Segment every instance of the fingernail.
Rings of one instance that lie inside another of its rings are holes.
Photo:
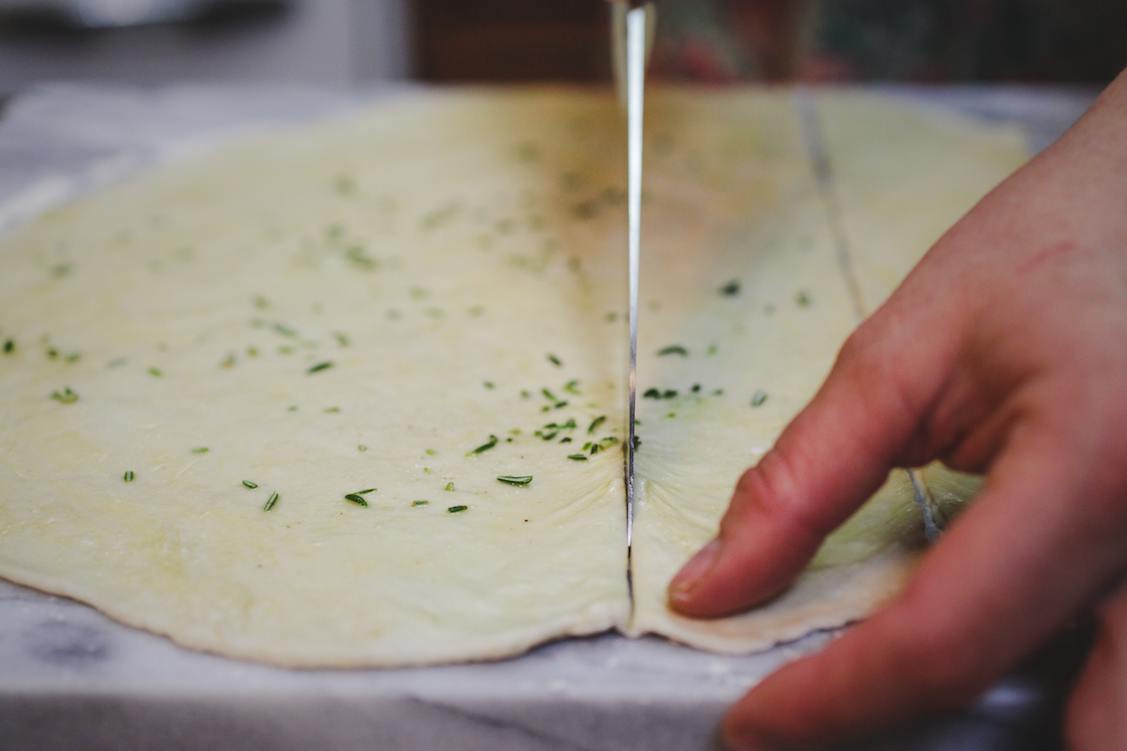
[[[699,582],[713,566],[719,555],[721,544],[720,539],[714,539],[698,551],[682,568],[671,581],[669,589],[670,597],[675,600],[685,599]]]

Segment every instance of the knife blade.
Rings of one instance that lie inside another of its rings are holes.
[[[628,583],[632,582],[630,573],[635,505],[635,453],[637,446],[635,423],[637,384],[637,347],[639,272],[641,229],[641,197],[645,68],[648,49],[648,33],[652,25],[652,8],[649,3],[631,0],[614,3],[615,22],[612,28],[619,94],[624,90],[621,84],[625,77],[625,102],[627,113],[627,208],[628,222],[627,245],[628,287],[627,439],[625,445],[626,518]]]

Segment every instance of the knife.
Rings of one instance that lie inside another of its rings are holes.
[[[625,464],[627,539],[627,562],[628,584],[632,582],[630,572],[635,504],[635,477],[634,460],[637,443],[635,419],[637,384],[637,345],[639,266],[641,222],[641,197],[645,66],[655,15],[652,4],[641,0],[613,0],[612,5],[612,44],[619,97],[626,105],[627,119],[628,307],[629,348],[627,378],[627,439],[625,443]]]

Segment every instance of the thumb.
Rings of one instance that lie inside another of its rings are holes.
[[[716,539],[699,551],[670,583],[668,594],[672,608],[694,617],[714,617],[742,610],[783,590],[814,554],[825,536],[840,524],[882,484],[914,434],[938,369],[928,366],[916,346],[903,347],[892,338],[871,333],[883,328],[880,313],[850,336],[825,382],[810,404],[787,427],[772,449],[740,478]]]

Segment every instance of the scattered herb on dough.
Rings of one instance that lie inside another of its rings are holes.
[[[258,484],[252,481],[247,480],[243,480],[241,484],[245,487],[249,489],[254,489],[258,488]]]
[[[805,290],[799,290],[796,294],[794,299],[798,306],[804,308],[810,307],[812,300],[810,293]]]
[[[495,384],[491,381],[485,380],[487,381],[483,381],[483,385],[485,389],[489,390],[493,390],[495,388]]]
[[[123,481],[127,483],[133,482],[135,479],[135,472],[132,470],[127,470],[123,475]]]
[[[148,374],[153,377],[160,378],[164,376],[163,372],[160,368],[154,367],[149,367],[147,370]]]
[[[10,339],[5,340],[3,347],[3,352],[6,354],[11,354],[15,348],[15,344],[14,340],[9,338]]]
[[[719,293],[724,296],[730,297],[739,296],[741,289],[741,283],[737,280],[734,279],[729,281],[719,288]]]
[[[455,483],[451,481],[446,483],[444,487],[444,491],[449,492],[453,492],[455,489]]]
[[[681,345],[670,345],[658,350],[657,354],[660,358],[662,356],[677,355],[684,357],[688,357],[689,353],[688,349]]]
[[[450,513],[456,513],[463,512],[468,510],[468,506],[464,505],[456,505],[454,506],[448,507],[447,511]]]
[[[563,364],[561,359],[556,355],[552,353],[548,353],[547,358],[550,363],[557,367],[562,367]]]
[[[480,454],[495,447],[500,439],[496,436],[491,434],[486,442],[471,450],[467,455],[472,455]]]
[[[758,407],[765,403],[768,397],[767,392],[761,389],[755,391],[750,402],[752,407]]]
[[[280,499],[280,495],[276,492],[272,492],[265,503],[263,507],[263,511],[267,512],[272,510],[277,504]]]
[[[323,361],[312,366],[307,369],[306,373],[311,375],[328,369],[333,367],[334,363],[330,361]]]
[[[568,459],[575,461],[587,461],[588,457],[582,453],[575,453],[568,455]]]
[[[72,404],[78,401],[79,397],[77,393],[73,391],[70,387],[65,387],[64,389],[55,391],[51,393],[50,398],[62,404]]]
[[[424,506],[429,504],[429,500],[415,500],[410,503],[411,507],[419,507]]]
[[[578,386],[578,380],[572,379],[566,383],[563,387],[564,391],[574,395],[579,395],[580,393]]]
[[[590,434],[594,433],[598,428],[601,425],[605,422],[607,418],[606,415],[600,415],[592,420],[590,424],[587,429],[587,433]]]
[[[368,507],[368,502],[362,495],[355,493],[349,493],[344,496],[344,499],[363,507]]]
[[[515,486],[528,486],[533,480],[533,475],[527,475],[518,476],[514,475],[499,475],[496,479],[503,483]]]

